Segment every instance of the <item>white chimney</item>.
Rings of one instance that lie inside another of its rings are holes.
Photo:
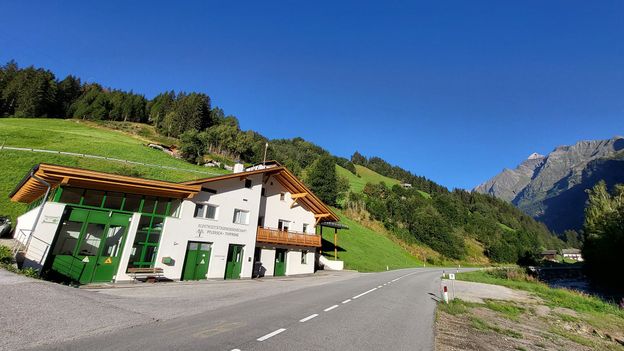
[[[238,162],[234,165],[233,172],[234,173],[240,173],[244,171],[244,165],[242,163]]]

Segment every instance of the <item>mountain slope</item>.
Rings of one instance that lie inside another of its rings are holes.
[[[603,179],[609,186],[624,182],[624,138],[617,136],[607,140],[581,141],[571,146],[559,146],[546,156],[534,154],[513,170],[507,169],[474,189],[478,192],[493,195],[512,203],[529,215],[543,222],[553,231],[562,232],[567,229],[580,229],[582,225],[584,205],[587,198],[585,191]]]

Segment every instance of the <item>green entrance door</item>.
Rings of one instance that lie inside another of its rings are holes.
[[[182,276],[182,280],[199,280],[206,279],[209,263],[212,243],[192,242],[188,242],[184,265]]]
[[[236,245],[230,244],[229,247],[227,259],[225,275],[225,279],[239,279],[241,271],[242,266],[243,246],[241,245]]]
[[[274,272],[274,276],[284,276],[286,271],[286,256],[287,250],[283,249],[276,249],[275,263]]]
[[[60,226],[56,241],[52,250],[52,270],[66,276],[83,284],[94,282],[110,282],[116,273],[125,239],[130,218],[130,215],[105,211],[68,208],[68,213]]]

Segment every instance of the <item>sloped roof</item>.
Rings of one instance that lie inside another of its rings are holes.
[[[268,176],[274,176],[277,181],[292,195],[296,196],[296,201],[302,206],[315,214],[318,222],[335,221],[339,221],[339,217],[321,200],[293,174],[286,168],[273,160],[273,166],[265,168],[213,177],[194,180],[180,183],[186,185],[201,185],[207,183],[237,178],[242,179],[252,175],[261,174]]]
[[[31,203],[44,195],[47,187],[34,177],[47,181],[53,188],[61,184],[84,188],[133,193],[155,196],[178,198],[191,198],[199,192],[202,184],[224,180],[238,178],[243,179],[251,175],[262,174],[274,177],[293,197],[297,203],[315,214],[317,222],[338,221],[339,217],[298,179],[289,170],[275,162],[271,167],[178,183],[125,176],[71,167],[43,163],[35,166],[20,182],[9,196],[15,202]]]
[[[181,184],[177,183],[126,176],[77,168],[42,163],[32,168],[29,172],[9,195],[12,201],[27,203],[32,202],[44,195],[47,187],[34,177],[41,179],[50,184],[54,188],[61,184],[84,188],[112,191],[135,193],[139,194],[175,198],[191,198],[201,190],[199,186]]]

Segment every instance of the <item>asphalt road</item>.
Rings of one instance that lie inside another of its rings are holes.
[[[303,289],[247,301],[214,310],[119,330],[94,336],[90,336],[39,348],[49,350],[209,350],[397,350],[433,350],[435,300],[439,290],[441,269],[406,269],[365,275],[308,289]]]

